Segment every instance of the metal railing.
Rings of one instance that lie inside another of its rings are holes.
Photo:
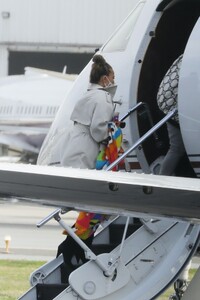
[[[138,139],[136,143],[135,143],[127,150],[112,163],[106,168],[106,171],[110,171],[111,170],[115,167],[125,158],[134,150],[139,146],[148,138],[153,134],[163,125],[177,113],[177,109],[175,109],[170,112],[162,119],[155,125],[149,130],[140,138]]]

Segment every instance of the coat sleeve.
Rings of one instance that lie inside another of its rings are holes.
[[[94,140],[99,143],[100,142],[108,137],[108,122],[112,120],[114,109],[113,104],[111,100],[110,96],[105,93],[102,93],[101,97],[102,98],[97,101],[94,109],[91,123],[90,128],[90,132]]]

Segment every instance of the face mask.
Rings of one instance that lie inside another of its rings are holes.
[[[113,98],[116,92],[117,86],[116,84],[115,84],[110,83],[112,84],[108,86],[103,89],[106,90]]]
[[[107,81],[108,79],[108,83],[105,87],[104,85],[104,88],[112,87],[111,86],[115,85],[115,84],[111,82],[107,76],[106,77]]]

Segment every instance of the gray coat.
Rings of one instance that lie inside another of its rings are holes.
[[[66,145],[62,154],[61,161],[61,166],[70,166],[80,168],[85,168],[94,169],[95,167],[96,160],[99,150],[100,142],[108,137],[108,123],[112,118],[114,110],[114,104],[113,106],[112,96],[99,85],[95,84],[91,84],[88,90],[83,97],[83,98],[78,101],[71,115],[71,119],[73,122],[72,126],[69,130],[66,140]]]

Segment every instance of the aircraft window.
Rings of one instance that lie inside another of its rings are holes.
[[[10,114],[11,110],[11,108],[12,107],[8,106],[7,107],[6,113],[9,114]]]
[[[49,115],[55,115],[58,109],[58,107],[56,106],[48,106],[46,109],[46,114]]]
[[[6,110],[6,106],[3,106],[1,109],[2,114],[5,114]]]
[[[53,107],[51,105],[49,114],[51,115],[52,113]]]
[[[53,110],[53,115],[57,114],[56,113],[56,107],[54,105]]]
[[[48,108],[48,113],[49,115],[53,115],[54,113],[54,108],[55,107],[51,106]]]
[[[135,24],[144,5],[144,2],[139,2],[141,3],[138,3],[134,10],[132,12],[126,19],[122,24],[120,28],[119,27],[110,39],[103,48],[102,52],[108,52],[123,51],[125,50],[132,32],[134,28]]]

